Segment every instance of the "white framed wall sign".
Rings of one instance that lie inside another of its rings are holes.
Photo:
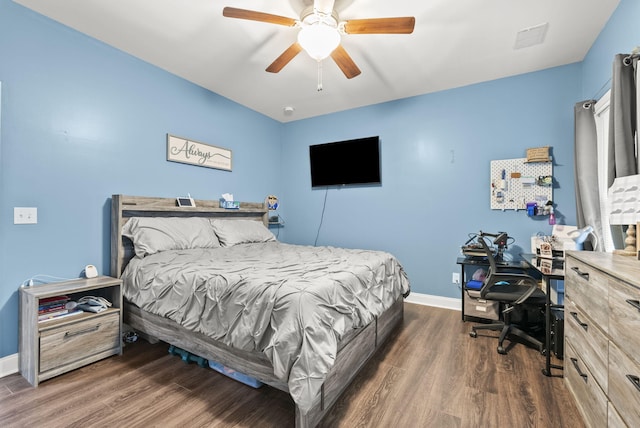
[[[232,154],[231,150],[222,148],[169,134],[167,134],[167,160],[170,161],[230,171],[232,170]]]

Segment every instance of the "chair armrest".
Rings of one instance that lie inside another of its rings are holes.
[[[524,302],[534,293],[537,288],[537,282],[535,286],[530,286],[526,293],[525,293],[513,303],[513,306],[518,305]]]

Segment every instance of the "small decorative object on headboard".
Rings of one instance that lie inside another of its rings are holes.
[[[178,207],[194,207],[196,206],[194,201],[190,194],[186,197],[180,197],[176,198],[177,202]]]
[[[220,206],[220,208],[229,209],[239,209],[240,207],[240,203],[236,201],[234,201],[234,197],[233,194],[228,193],[224,193],[219,200]]]
[[[278,200],[277,196],[273,195],[268,195],[266,199],[267,199],[267,203],[269,211],[270,210],[277,210],[278,208]]]

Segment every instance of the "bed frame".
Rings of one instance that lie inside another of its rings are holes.
[[[203,334],[188,330],[173,321],[147,312],[130,303],[124,301],[124,321],[134,329],[148,337],[166,342],[199,356],[210,359],[288,393],[288,384],[274,377],[272,364],[262,353],[244,351],[232,348]],[[298,428],[314,427],[318,424],[369,359],[403,320],[403,300],[401,296],[390,308],[365,327],[353,330],[339,342],[336,360],[324,383],[321,393],[311,409],[304,415],[296,405],[295,424]],[[201,217],[256,220],[268,225],[268,209],[265,203],[240,202],[240,209],[220,209],[218,201],[195,200],[195,207],[178,207],[175,198],[161,198],[112,195],[111,245],[111,275],[118,278],[134,254],[132,242],[121,236],[122,227],[130,217]]]

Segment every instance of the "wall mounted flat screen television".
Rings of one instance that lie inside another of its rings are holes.
[[[312,187],[347,185],[381,184],[380,161],[380,149],[379,136],[371,137],[314,145],[309,146],[311,181]]]

